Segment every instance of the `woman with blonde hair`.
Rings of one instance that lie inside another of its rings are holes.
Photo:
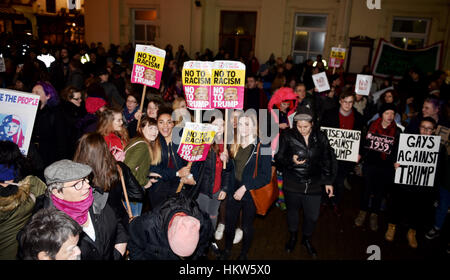
[[[137,131],[137,136],[129,141],[130,142],[125,149],[125,156],[124,163],[129,167],[142,188],[146,189],[152,186],[152,184],[157,182],[157,178],[162,177],[158,174],[149,172],[151,165],[158,165],[161,161],[161,145],[158,136],[159,133],[156,120],[147,116],[143,116]],[[135,217],[141,215],[143,203],[137,202],[132,202],[130,206]]]
[[[237,124],[237,141],[231,145],[230,151],[230,155],[233,160],[230,162],[234,171],[230,177],[227,193],[227,199],[225,231],[225,249],[222,253],[221,258],[225,260],[229,258],[233,244],[237,220],[239,216],[239,213],[242,209],[242,220],[243,242],[240,254],[238,259],[243,260],[247,259],[247,254],[250,248],[254,230],[252,225],[256,215],[256,208],[252,197],[249,190],[261,188],[269,183],[271,178],[271,152],[270,145],[260,143],[258,136],[258,126],[256,114],[244,114],[239,117]]]
[[[97,128],[97,132],[103,136],[107,144],[110,151],[114,157],[118,161],[123,161],[125,156],[124,149],[127,144],[129,140],[128,132],[126,128],[123,124],[123,118],[121,110],[113,109],[108,109],[101,113]]]

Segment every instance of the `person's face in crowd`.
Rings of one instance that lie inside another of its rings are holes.
[[[300,100],[300,101],[304,99],[306,96],[306,89],[304,85],[299,85],[295,88],[295,92],[298,96]]]
[[[422,121],[419,128],[421,136],[422,135],[433,135],[435,130],[434,127],[433,123],[432,123],[428,121]]]
[[[281,102],[280,105],[280,111],[283,111],[284,112],[288,110],[290,105],[290,103],[288,102]]]
[[[24,89],[24,85],[22,81],[18,80],[17,80],[15,84],[14,88],[18,90],[22,90]]]
[[[312,123],[308,121],[302,120],[298,121],[297,120],[296,126],[301,135],[305,137],[309,136],[312,130]]]
[[[320,72],[320,68],[319,70],[318,66],[317,66],[313,68],[312,74],[318,74]]]
[[[394,121],[395,113],[393,110],[386,110],[382,115],[382,120],[385,124],[389,125]]]
[[[186,103],[184,100],[179,102],[178,108],[182,109],[186,109],[187,107]]]
[[[242,116],[238,121],[237,131],[239,136],[243,137],[247,137],[255,135],[256,128],[256,124],[254,124],[251,118],[246,116]]]
[[[384,99],[385,101],[385,103],[393,103],[393,96],[391,92],[387,92],[385,95]]]
[[[146,111],[148,116],[155,119],[157,118],[158,108],[158,106],[153,102],[149,102],[148,106],[147,107],[147,111]]]
[[[56,255],[55,256],[55,260],[80,260],[81,255],[81,251],[79,247],[77,246],[79,239],[79,235],[74,236],[70,235],[68,239],[63,243],[60,249]]]
[[[69,202],[76,202],[81,201],[85,199],[89,196],[91,186],[89,185],[89,181],[87,178],[86,178],[75,180],[74,181],[64,182],[62,192],[59,192],[55,189],[52,190],[52,194],[58,198]]]
[[[424,102],[422,110],[423,116],[424,117],[430,117],[437,116],[439,109],[434,107],[434,105],[432,103],[428,102]]]
[[[130,95],[129,94],[126,101],[126,105],[128,112],[132,113],[130,112],[132,112],[136,109],[138,105],[137,101],[134,96]]]
[[[355,94],[355,98],[357,102],[361,101],[363,99],[363,95],[357,94]]]
[[[293,78],[292,81],[291,79],[288,86],[293,89],[295,86],[296,82]]]
[[[14,135],[18,132],[19,128],[19,125],[13,122],[9,122],[8,124],[4,126],[4,131],[7,136],[10,137]]]
[[[286,63],[285,66],[286,71],[287,70],[291,70],[293,67],[292,63]]]
[[[428,88],[430,91],[437,90],[439,89],[439,85],[438,85],[437,81],[433,81],[429,84]]]
[[[224,129],[224,123],[223,119],[216,119],[211,123],[214,125],[218,127],[218,131],[217,131],[215,136],[217,137],[221,137],[219,136],[223,135]]]
[[[114,113],[113,118],[113,130],[116,131],[121,131],[122,129],[123,123],[122,114],[120,113]]]
[[[252,89],[256,87],[256,82],[254,78],[252,77],[248,78],[247,79],[247,87],[250,89]]]
[[[414,72],[410,72],[412,73],[410,75],[413,81],[417,81],[419,78],[419,77],[418,73]]]
[[[147,140],[151,142],[155,140],[158,135],[158,127],[154,125],[151,125],[147,123],[147,125],[143,128],[143,132],[144,136]]]
[[[352,109],[354,101],[354,97],[352,96],[347,96],[346,98],[342,99],[339,100],[340,106],[341,106],[341,110],[346,113],[350,112]]]
[[[40,96],[40,100],[43,107],[51,97],[46,95],[44,90],[42,86],[40,85],[35,85],[37,86],[33,87],[32,92],[34,94],[36,94]]]
[[[73,96],[70,100],[71,104],[72,103],[78,107],[80,107],[81,106],[82,98],[81,92],[75,92],[74,91]]]
[[[163,114],[159,116],[157,124],[159,133],[161,133],[162,136],[166,138],[171,136],[173,127],[174,127],[174,124],[170,115],[168,114]]]
[[[109,77],[109,75],[107,74],[103,74],[99,76],[99,77],[101,81],[101,83],[107,82]]]
[[[61,59],[65,59],[69,57],[68,50],[66,49],[62,49],[60,53],[60,55]]]

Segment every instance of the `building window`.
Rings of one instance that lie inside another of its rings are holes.
[[[295,25],[294,29],[292,53],[295,63],[302,63],[309,58],[314,60],[318,54],[322,54],[324,48],[326,35],[327,23],[327,15],[309,14],[295,14]]]
[[[46,11],[49,13],[56,13],[56,0],[46,0]]]
[[[395,45],[401,48],[410,50],[422,48],[427,44],[428,33],[430,28],[431,20],[422,18],[410,18],[394,17],[391,35],[391,42]]]
[[[159,33],[158,18],[158,13],[156,9],[137,10],[133,10],[133,18],[134,22],[133,29],[133,40],[134,44],[156,44],[156,40],[159,36],[158,31]]]

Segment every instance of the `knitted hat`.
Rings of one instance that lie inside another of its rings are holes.
[[[178,212],[173,216],[168,228],[168,240],[171,250],[177,255],[181,257],[187,257],[192,255],[196,249],[199,240],[200,222],[199,220],[182,212]]]
[[[14,180],[16,176],[16,172],[13,166],[9,167],[8,166],[4,164],[0,164],[0,181],[5,181]]]
[[[104,99],[97,97],[88,97],[85,102],[86,111],[92,114],[99,110],[102,107],[106,105],[107,105],[107,103]]]
[[[394,114],[397,110],[396,106],[392,103],[385,103],[380,107],[379,111],[379,115],[382,116],[383,113],[388,110],[393,110],[394,112]]]

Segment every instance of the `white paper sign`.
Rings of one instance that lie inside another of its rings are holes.
[[[355,130],[340,129],[327,127],[321,127],[320,130],[324,132],[327,136],[329,140],[330,145],[334,150],[337,159],[345,161],[357,162],[358,160],[359,149],[361,136],[361,131]]]
[[[76,9],[78,10],[81,9],[81,1],[77,0],[67,0],[68,2],[68,8],[69,10]]]
[[[4,89],[0,89],[0,140],[11,141],[17,144],[22,154],[26,155],[28,151],[39,101],[39,96],[33,94],[12,90]]]
[[[355,93],[361,95],[369,95],[371,89],[373,77],[372,75],[367,75],[357,74],[357,77],[355,87]]]
[[[399,141],[399,148],[397,156],[397,162],[401,165],[396,169],[395,178],[395,183],[409,185],[426,186],[433,187],[438,157],[439,154],[440,136],[434,136],[410,134],[401,134]]]
[[[5,64],[4,59],[3,57],[0,57],[0,72],[6,72],[6,68]]]
[[[322,72],[314,75],[312,75],[313,81],[315,85],[319,92],[330,90],[330,88],[327,77],[325,72]]]

